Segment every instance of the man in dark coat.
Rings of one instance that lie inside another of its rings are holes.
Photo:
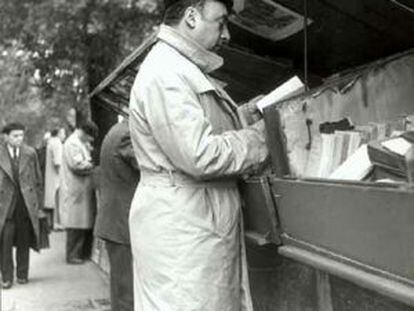
[[[23,284],[28,283],[29,261],[30,247],[37,250],[39,238],[39,218],[43,212],[41,208],[42,192],[42,179],[38,160],[34,148],[28,146],[23,143],[25,128],[21,123],[9,123],[2,131],[6,141],[0,145],[0,262],[0,268],[2,275],[2,287],[6,289],[11,287],[13,282],[14,269],[13,254],[13,246],[16,246],[16,271],[18,283]]]
[[[95,230],[95,235],[105,240],[110,263],[111,293],[112,307],[112,311],[133,311],[133,282],[132,259],[128,226],[128,218],[131,202],[140,177],[138,166],[132,147],[129,131],[128,121],[125,120],[112,127],[106,136],[103,141],[100,155],[99,200],[99,206]]]

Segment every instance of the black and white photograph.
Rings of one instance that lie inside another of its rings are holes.
[[[414,0],[0,0],[0,311],[414,311]]]

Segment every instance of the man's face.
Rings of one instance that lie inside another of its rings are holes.
[[[66,132],[64,128],[60,128],[62,129],[59,129],[58,134],[59,139],[63,142],[66,138]]]
[[[73,127],[77,126],[76,125],[76,110],[74,108],[70,108],[72,109],[69,109],[66,115],[66,119],[69,124]]]
[[[7,134],[5,135],[7,143],[11,146],[14,147],[20,147],[22,144],[24,137],[24,130],[12,130],[7,136]]]
[[[212,0],[207,0],[203,8],[195,9],[196,11],[195,17],[194,38],[198,43],[208,50],[213,51],[217,50],[221,45],[227,43],[230,39],[230,34],[227,26],[228,18],[228,12],[226,6],[219,2]]]

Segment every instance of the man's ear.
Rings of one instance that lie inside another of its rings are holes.
[[[185,11],[184,16],[184,20],[187,26],[192,29],[195,28],[196,24],[196,16],[197,12],[195,8],[193,7],[188,7]]]

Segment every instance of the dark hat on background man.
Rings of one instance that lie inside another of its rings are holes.
[[[22,124],[18,122],[11,122],[4,126],[3,130],[2,128],[2,133],[7,135],[10,134],[11,131],[16,130],[21,130],[25,131],[25,126]]]
[[[88,135],[94,137],[92,138],[97,138],[98,134],[99,131],[97,126],[93,121],[87,120],[80,124],[79,128],[83,131]]]

